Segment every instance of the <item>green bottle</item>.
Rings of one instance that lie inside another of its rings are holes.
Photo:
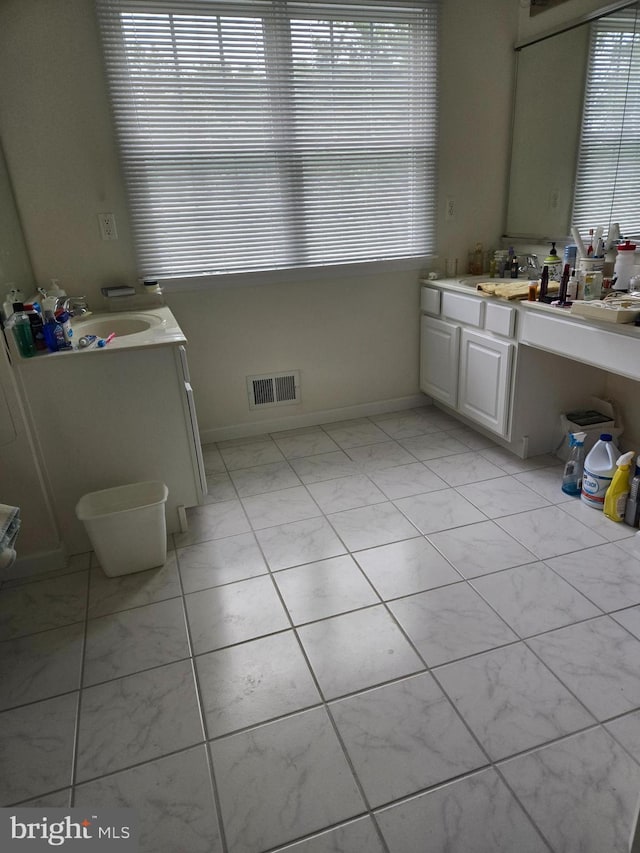
[[[24,307],[22,303],[14,303],[14,313],[11,319],[11,323],[15,340],[21,355],[26,358],[34,356],[36,351],[35,344],[31,329],[31,323],[28,314],[24,311]]]

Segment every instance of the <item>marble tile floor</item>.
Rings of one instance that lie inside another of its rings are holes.
[[[560,492],[561,463],[550,455],[522,461],[434,407],[424,408],[207,446],[204,453],[209,477],[208,503],[190,511],[190,531],[170,537],[168,561],[162,568],[109,580],[90,554],[74,557],[67,568],[50,576],[3,583],[0,593],[0,805],[131,806],[138,812],[142,853],[543,853],[626,853],[640,788],[640,564],[630,530]]]

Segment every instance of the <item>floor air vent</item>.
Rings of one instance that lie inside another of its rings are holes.
[[[299,370],[280,373],[247,377],[247,382],[250,408],[270,406],[290,405],[300,402]]]

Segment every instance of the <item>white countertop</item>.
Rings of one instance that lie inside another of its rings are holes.
[[[41,364],[56,359],[68,359],[80,357],[104,357],[105,353],[127,350],[137,350],[170,345],[178,345],[186,343],[186,338],[176,319],[168,307],[159,306],[149,309],[93,313],[71,322],[76,340],[86,334],[92,333],[97,323],[117,333],[115,337],[104,347],[93,346],[89,348],[80,348],[53,353],[46,351],[39,352],[31,358],[23,358],[18,352],[13,335],[7,334],[12,356],[20,365]],[[118,320],[129,318],[148,318],[150,324],[148,328],[132,334],[117,335]],[[97,336],[108,336],[110,332],[106,331]]]

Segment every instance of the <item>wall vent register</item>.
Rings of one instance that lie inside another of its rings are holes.
[[[289,405],[300,402],[300,375],[298,370],[278,373],[252,376],[247,376],[247,384],[250,409],[259,407]]]

